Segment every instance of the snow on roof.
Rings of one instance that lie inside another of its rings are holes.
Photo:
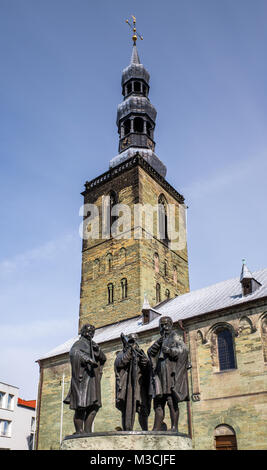
[[[256,291],[246,296],[242,296],[242,288],[239,277],[225,281],[175,297],[163,305],[153,308],[161,315],[170,316],[174,322],[187,319],[230,307],[247,303],[249,301],[256,300],[267,296],[267,268],[253,273],[253,277],[262,284]],[[94,339],[99,344],[119,338],[121,333],[127,334],[135,332],[136,333],[147,331],[158,327],[159,318],[156,318],[147,324],[143,324],[141,317],[136,317],[130,319],[109,325],[96,329]],[[69,352],[72,345],[79,339],[78,335],[55,348],[40,358],[42,360]]]

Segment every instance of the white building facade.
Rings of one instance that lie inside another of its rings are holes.
[[[19,399],[19,389],[14,386],[0,382],[0,450],[33,450],[33,444],[35,428],[35,402],[33,401],[28,402],[24,400]]]

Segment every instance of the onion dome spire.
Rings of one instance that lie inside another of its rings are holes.
[[[157,111],[148,98],[150,86],[149,88],[150,75],[141,62],[138,53],[136,45],[137,36],[135,29],[133,39],[133,46],[130,63],[122,72],[122,81],[121,81],[123,100],[118,106],[117,113],[117,122],[119,137],[119,154],[110,161],[110,167],[114,167],[127,160],[138,153],[162,176],[166,177],[166,167],[156,155],[154,152],[155,148],[154,133]]]

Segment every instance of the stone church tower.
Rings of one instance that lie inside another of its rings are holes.
[[[117,111],[117,122],[119,137],[119,154],[110,161],[110,170],[85,184],[84,199],[84,232],[82,252],[82,267],[79,328],[85,323],[90,322],[99,327],[140,315],[145,293],[152,306],[189,291],[187,247],[186,242],[180,247],[171,247],[168,231],[168,207],[170,203],[175,209],[175,229],[179,233],[179,212],[184,205],[184,199],[166,180],[166,167],[155,153],[154,133],[156,117],[156,110],[149,100],[149,74],[140,61],[135,43],[134,43],[130,64],[122,72],[122,94],[124,98]],[[150,205],[154,214],[152,222],[153,233],[148,233],[143,216],[137,220],[134,216],[137,204],[144,209]],[[86,222],[92,214],[92,210],[88,210],[89,205],[94,205],[96,211],[99,230],[97,237],[89,237]],[[118,205],[126,205],[128,220],[116,236],[112,232],[112,225],[122,215]]]

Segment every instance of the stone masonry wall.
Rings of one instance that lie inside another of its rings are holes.
[[[112,238],[83,241],[79,329],[85,322],[91,322],[98,327],[136,316],[140,314],[144,298],[144,293],[148,293],[148,299],[153,307],[157,302],[155,292],[157,282],[161,283],[161,301],[166,300],[166,288],[170,293],[170,297],[189,291],[187,247],[179,251],[172,250],[154,235],[151,240],[145,238],[135,239],[134,235],[136,227],[134,217],[134,205],[138,203],[157,206],[159,197],[162,193],[168,203],[174,204],[179,212],[179,203],[156,181],[141,167],[137,166],[85,194],[85,204],[94,204],[98,207],[100,219],[100,234],[102,230],[102,205],[103,197],[115,190],[118,203],[127,205],[131,212],[131,226],[127,232],[128,238]],[[123,278],[127,278],[128,292],[127,299],[122,299],[121,290],[121,282]],[[108,283],[114,283],[114,300],[113,304],[108,304]],[[159,273],[155,273],[154,262],[154,252],[159,254],[160,266]],[[179,229],[178,215],[175,220],[177,232]],[[154,223],[154,233],[157,233],[155,218]],[[146,234],[141,226],[142,235]],[[166,269],[162,270],[165,262]]]
[[[267,406],[267,365],[264,361],[261,326],[262,317],[267,307],[247,308],[238,310],[234,309],[216,316],[209,316],[201,321],[201,317],[192,322],[189,328],[190,334],[190,346],[193,369],[192,374],[192,392],[197,400],[192,403],[192,413],[194,436],[194,442],[196,449],[214,449],[214,432],[216,427],[222,424],[230,425],[236,433],[238,449],[267,449],[266,438]],[[228,325],[232,328],[235,348],[236,369],[219,372],[217,352],[213,332],[218,324],[223,325]]]

